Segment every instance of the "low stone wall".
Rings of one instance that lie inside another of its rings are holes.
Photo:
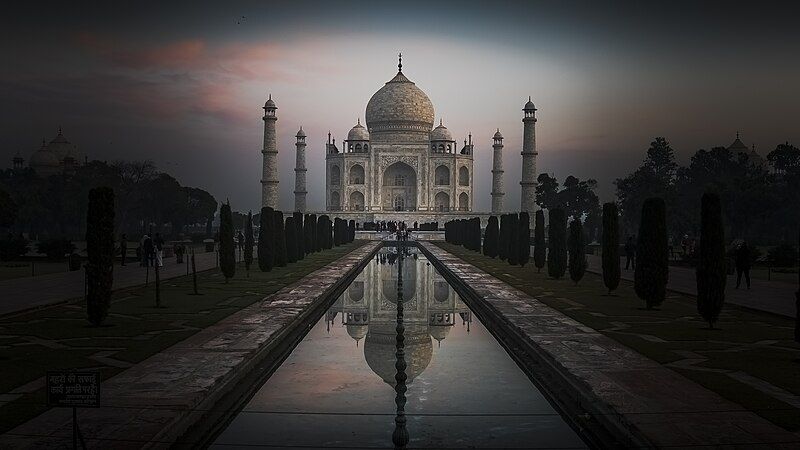
[[[299,281],[228,317],[102,383],[100,389],[100,407],[78,410],[78,420],[88,448],[106,449],[188,447],[201,447],[227,417],[236,412],[301,339],[308,330],[309,322],[323,311],[360,271],[382,245],[378,242],[369,242],[333,263],[311,273]],[[54,408],[0,436],[0,448],[64,448],[72,444],[72,411],[65,408]]]
[[[358,230],[355,237],[356,239],[367,240],[381,240],[379,241],[388,240],[393,240],[396,234],[388,231],[368,231]],[[438,241],[444,241],[444,231],[412,231],[411,236],[411,240]]]

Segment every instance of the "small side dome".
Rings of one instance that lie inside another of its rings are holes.
[[[306,135],[304,131],[301,126],[295,137],[299,138],[302,137],[306,137]]]
[[[264,107],[267,108],[273,108],[277,109],[275,102],[272,99],[270,94],[268,99],[266,102]]]
[[[525,105],[523,109],[523,110],[527,111],[530,110],[536,110],[534,103],[531,101],[531,97],[529,95],[529,99],[528,101]]]
[[[360,124],[360,120],[359,118],[357,124],[349,131],[348,136],[348,141],[368,141],[370,138],[368,130],[364,126]]]
[[[432,130],[430,137],[430,141],[453,141],[452,135],[446,127],[442,123],[440,119],[440,124]]]
[[[493,137],[495,139],[503,139],[503,137],[498,128],[496,132]]]

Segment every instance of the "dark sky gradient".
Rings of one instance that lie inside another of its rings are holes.
[[[800,27],[790,3],[671,2],[656,7],[645,2],[586,3],[582,2],[333,2],[271,1],[204,5],[141,3],[95,5],[30,3],[23,7],[3,6],[3,67],[0,72],[0,157],[6,166],[18,150],[27,159],[44,137],[51,140],[60,124],[68,138],[90,157],[105,160],[150,158],[185,184],[205,187],[220,199],[230,198],[235,209],[258,208],[260,199],[261,106],[270,92],[278,104],[282,207],[292,208],[294,135],[301,123],[308,134],[309,200],[311,208],[323,207],[323,142],[329,128],[340,140],[363,113],[370,96],[395,74],[397,51],[404,51],[404,72],[432,98],[436,112],[459,140],[471,130],[477,143],[476,208],[489,210],[491,135],[498,126],[505,135],[507,208],[518,207],[519,153],[521,142],[521,108],[530,94],[539,109],[538,142],[540,172],[596,178],[604,200],[613,194],[612,181],[638,166],[651,139],[666,135],[683,163],[696,149],[729,144],[740,130],[744,141],[764,155],[784,140],[799,143],[800,65]]]

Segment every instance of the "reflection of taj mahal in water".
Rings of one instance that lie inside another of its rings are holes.
[[[395,385],[397,290],[397,247],[382,249],[375,257],[375,263],[368,264],[327,313],[328,326],[344,325],[357,346],[363,342],[364,356],[369,367],[387,383]],[[427,261],[415,247],[405,248],[408,253],[403,260],[403,284],[405,336],[405,350],[409,383],[422,373],[432,360],[434,339],[440,346],[454,325],[468,327],[471,320],[471,312],[441,275]]]
[[[373,95],[366,106],[364,127],[359,119],[339,147],[329,133],[325,149],[326,166],[325,181],[325,210],[330,215],[359,221],[394,220],[419,221],[444,221],[463,216],[486,215],[474,213],[474,146],[471,134],[461,146],[440,119],[436,128],[434,107],[427,95],[403,73],[401,59],[396,75]],[[521,211],[535,212],[536,178],[535,105],[529,99],[523,109],[523,140],[521,164],[512,161],[511,167],[521,167]],[[276,124],[277,120],[277,106],[270,96],[264,107],[264,130],[262,192],[262,205],[278,209],[278,184]],[[504,205],[503,137],[498,128],[492,140],[492,215],[507,211]],[[306,135],[301,126],[296,135],[295,202],[294,211],[306,212]]]

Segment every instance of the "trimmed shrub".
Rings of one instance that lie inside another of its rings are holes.
[[[285,222],[285,226],[286,256],[288,263],[293,263],[297,262],[298,258],[297,252],[298,248],[296,236],[296,227],[294,221],[294,217],[287,217]]]
[[[767,261],[774,267],[792,267],[797,262],[798,252],[794,247],[789,244],[783,244],[770,248],[767,253]]]
[[[7,238],[0,241],[0,261],[11,261],[22,257],[27,254],[29,247],[29,242],[21,235],[16,236],[9,234]]]
[[[493,258],[497,257],[498,253],[499,225],[497,216],[490,216],[489,218],[484,237],[483,254],[489,257]]]
[[[509,216],[508,214],[501,214],[499,221],[498,253],[497,251],[499,259],[506,260],[508,256],[507,249],[508,251],[509,237],[509,230],[508,226]]]
[[[254,239],[252,221],[252,213],[250,210],[246,219],[244,234],[245,238],[244,249],[244,260],[246,269],[248,274],[253,261],[253,253]]]
[[[634,286],[637,296],[645,301],[647,309],[651,309],[663,303],[666,293],[666,286],[668,279],[668,247],[665,208],[665,201],[661,198],[649,198],[643,203],[638,237],[636,257],[636,265],[634,275]]]
[[[259,269],[264,272],[270,272],[274,266],[275,246],[273,228],[273,214],[274,210],[270,207],[262,207],[260,214],[260,224],[258,248],[258,261]]]
[[[545,266],[547,250],[545,243],[545,230],[544,213],[541,209],[535,212],[534,244],[534,263],[538,273]]]
[[[293,220],[295,227],[295,232],[297,252],[297,260],[301,260],[304,259],[306,253],[305,246],[305,239],[303,225],[303,221],[304,217],[301,212],[293,212]]]
[[[508,236],[507,259],[510,265],[519,265],[519,245],[518,216],[516,213],[508,214],[507,224]]]
[[[567,228],[565,211],[559,208],[554,208],[549,211],[549,236],[547,266],[548,266],[548,275],[553,278],[559,279],[565,275],[567,263],[567,253],[566,238]]]
[[[279,211],[273,211],[273,237],[275,244],[275,267],[284,267],[287,263],[287,246],[285,237],[283,212]]]
[[[69,238],[52,238],[41,241],[37,244],[37,253],[46,255],[47,259],[53,261],[59,261],[64,260],[66,256],[74,252],[76,247]]]
[[[233,222],[232,217],[232,212],[228,201],[220,207],[220,226],[219,231],[220,239],[219,252],[220,268],[225,278],[226,283],[235,275],[236,263]]]
[[[698,312],[712,329],[718,319],[724,303],[726,280],[727,282],[725,242],[721,203],[718,195],[714,193],[706,193],[702,196],[701,205],[701,227],[698,265],[696,269],[697,297],[697,304]]]
[[[530,259],[530,218],[528,212],[519,212],[518,229],[518,241],[517,246],[519,250],[518,263],[524,267]]]
[[[99,327],[108,315],[113,283],[113,264],[115,248],[114,230],[115,210],[113,189],[106,187],[99,187],[90,190],[87,214],[86,242],[87,246],[87,260],[86,271],[87,293],[86,301],[88,321],[92,324]]]
[[[355,240],[356,228],[356,221],[351,219],[349,222],[348,229],[348,242],[352,242]]]
[[[584,233],[582,223],[580,218],[575,218],[570,222],[569,229],[568,243],[569,255],[569,272],[571,280],[577,284],[583,277],[587,267],[586,250]]]
[[[602,222],[603,226],[602,235],[602,266],[604,283],[609,293],[617,289],[621,280],[620,253],[619,230],[619,215],[617,206],[615,202],[610,202],[603,205],[603,215]]]

